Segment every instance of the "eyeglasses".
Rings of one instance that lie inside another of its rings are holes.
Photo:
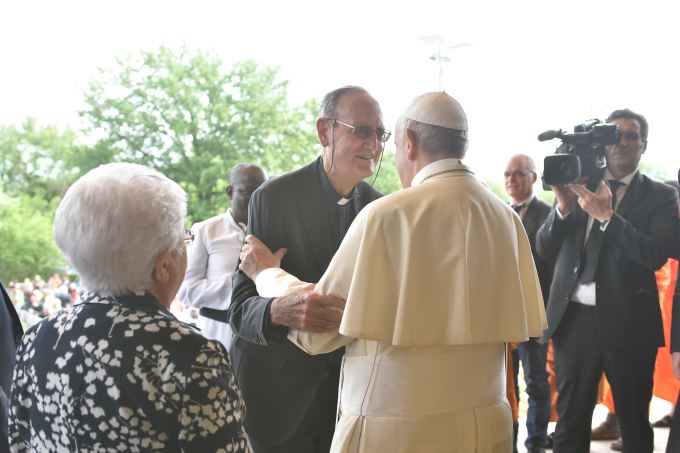
[[[184,229],[183,239],[186,246],[188,246],[192,244],[194,240],[195,236],[191,229]]]
[[[515,171],[511,173],[507,172],[504,172],[504,176],[507,180],[508,179],[512,177],[520,178],[521,177],[525,177],[531,173],[529,172],[519,171]]]
[[[384,128],[378,128],[374,129],[367,126],[355,126],[345,123],[334,118],[329,118],[334,124],[338,123],[351,129],[354,136],[360,139],[365,140],[371,138],[372,134],[375,133],[376,137],[379,142],[384,143],[389,139],[392,133]]]

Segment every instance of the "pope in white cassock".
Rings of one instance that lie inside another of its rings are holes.
[[[467,146],[467,119],[459,103],[443,91],[417,96],[399,119],[396,129],[396,164],[404,190],[372,202],[357,216],[320,282],[315,286],[303,282],[277,268],[283,250],[273,254],[257,238],[250,236],[241,253],[241,267],[256,283],[261,296],[276,297],[299,291],[312,291],[347,300],[338,333],[314,333],[290,330],[289,339],[310,354],[326,353],[346,345],[340,381],[338,417],[331,452],[512,452],[512,418],[505,392],[505,342],[520,342],[540,335],[547,326],[541,292],[529,244],[521,222],[513,210],[479,182],[462,162]]]

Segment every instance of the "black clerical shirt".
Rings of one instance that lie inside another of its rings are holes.
[[[331,244],[333,251],[337,251],[352,222],[362,207],[354,200],[360,196],[354,186],[350,192],[344,196],[338,193],[332,185],[324,170],[322,157],[317,160],[317,167],[326,204],[324,205],[325,211],[325,215],[331,235]]]

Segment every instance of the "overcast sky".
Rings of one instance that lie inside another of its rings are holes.
[[[676,123],[680,99],[678,59],[680,40],[679,14],[671,1],[431,1],[403,2],[339,0],[329,1],[173,1],[56,1],[8,0],[0,4],[0,124],[17,123],[31,115],[44,124],[77,125],[77,111],[82,101],[82,92],[98,67],[112,66],[115,57],[163,46],[198,48],[215,52],[228,64],[248,59],[280,67],[280,76],[290,81],[291,101],[297,103],[350,83],[364,86],[380,101],[389,129],[412,96],[438,89],[438,65],[428,57],[438,50],[419,38],[440,35],[450,46],[464,41],[473,45],[447,51],[449,62],[443,64],[443,88],[460,101],[468,116],[471,142],[466,161],[483,179],[500,178],[508,156],[522,151],[535,157],[541,168],[543,156],[555,150],[556,142],[539,144],[535,136],[546,129],[570,128],[586,119],[606,117],[613,109],[627,107],[646,115],[650,124],[649,147],[642,160],[667,169],[669,177],[675,175],[680,165]]]

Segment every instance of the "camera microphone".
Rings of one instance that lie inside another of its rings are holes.
[[[551,140],[555,138],[561,137],[562,133],[562,132],[561,128],[560,130],[549,130],[542,133],[538,135],[538,141],[544,141]]]

